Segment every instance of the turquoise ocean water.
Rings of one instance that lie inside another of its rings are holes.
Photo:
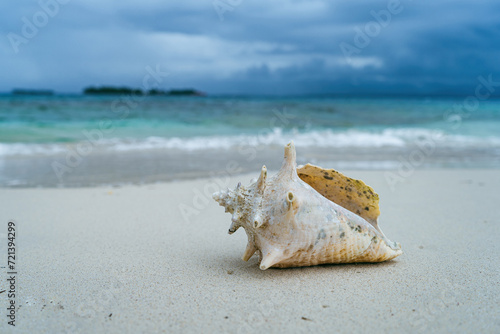
[[[207,176],[223,169],[227,161],[236,160],[241,166],[241,171],[251,171],[263,162],[277,168],[281,159],[281,147],[292,139],[303,162],[327,163],[337,168],[360,168],[397,169],[404,160],[413,160],[414,168],[469,167],[500,167],[500,100],[488,100],[473,104],[463,98],[345,98],[323,97],[154,97],[61,95],[51,96],[22,96],[0,95],[0,186],[75,186],[114,183],[141,183]]]

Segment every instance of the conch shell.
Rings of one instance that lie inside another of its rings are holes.
[[[295,267],[332,263],[379,262],[390,260],[402,254],[401,245],[388,240],[378,226],[377,219],[380,213],[378,205],[378,195],[368,186],[361,181],[349,178],[333,170],[327,170],[308,164],[297,169],[295,148],[292,141],[285,148],[285,157],[281,168],[278,173],[267,181],[267,169],[263,166],[258,180],[246,188],[239,183],[235,190],[220,191],[213,194],[213,198],[232,215],[232,223],[229,229],[229,234],[233,233],[240,227],[244,228],[248,237],[248,243],[243,258],[245,262],[257,251],[260,258],[260,269]]]

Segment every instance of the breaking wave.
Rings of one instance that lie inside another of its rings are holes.
[[[0,157],[12,156],[57,155],[78,147],[87,148],[91,145],[99,150],[110,152],[138,151],[167,149],[189,151],[228,149],[244,146],[283,146],[292,139],[297,147],[352,148],[408,147],[420,142],[431,141],[437,146],[455,148],[472,148],[476,147],[493,148],[500,148],[500,137],[479,137],[447,134],[442,131],[419,128],[386,129],[381,131],[371,131],[349,130],[339,131],[325,130],[303,131],[284,131],[278,127],[256,134],[245,134],[230,136],[169,137],[150,137],[141,139],[133,138],[98,138],[72,143],[51,143],[47,144],[13,143],[0,143]]]

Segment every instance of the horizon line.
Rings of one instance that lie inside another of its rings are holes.
[[[172,98],[173,97],[195,97],[199,98],[222,97],[303,97],[396,97],[419,97],[423,98],[427,97],[432,98],[440,97],[444,98],[449,97],[449,98],[466,97],[472,94],[456,93],[400,93],[383,93],[379,92],[369,93],[347,93],[343,92],[319,93],[290,93],[282,94],[246,93],[211,93],[203,92],[204,96],[185,95],[187,96],[165,95],[148,95],[146,90],[144,95],[148,96]],[[32,93],[34,94],[16,94],[12,92],[18,88],[10,90],[10,92],[0,91],[0,96],[36,96],[40,97],[69,96],[89,96],[108,97],[126,95],[131,95],[126,93],[114,94],[86,94],[83,92],[60,92],[48,89],[24,89],[27,91],[40,92],[40,94]],[[500,93],[496,94],[492,94],[489,98],[500,98]],[[176,88],[170,90],[180,90]],[[43,94],[44,92],[48,94]]]

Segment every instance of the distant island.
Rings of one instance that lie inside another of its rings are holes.
[[[104,86],[102,87],[88,87],[83,90],[83,94],[88,95],[128,95],[126,94],[135,95],[140,95],[163,96],[205,96],[206,94],[202,92],[198,91],[194,89],[175,89],[169,90],[151,89],[147,91],[125,87],[118,87]]]
[[[12,91],[12,95],[46,95],[44,96],[50,95],[54,95],[54,91],[50,90],[46,90],[30,89],[13,89]]]

